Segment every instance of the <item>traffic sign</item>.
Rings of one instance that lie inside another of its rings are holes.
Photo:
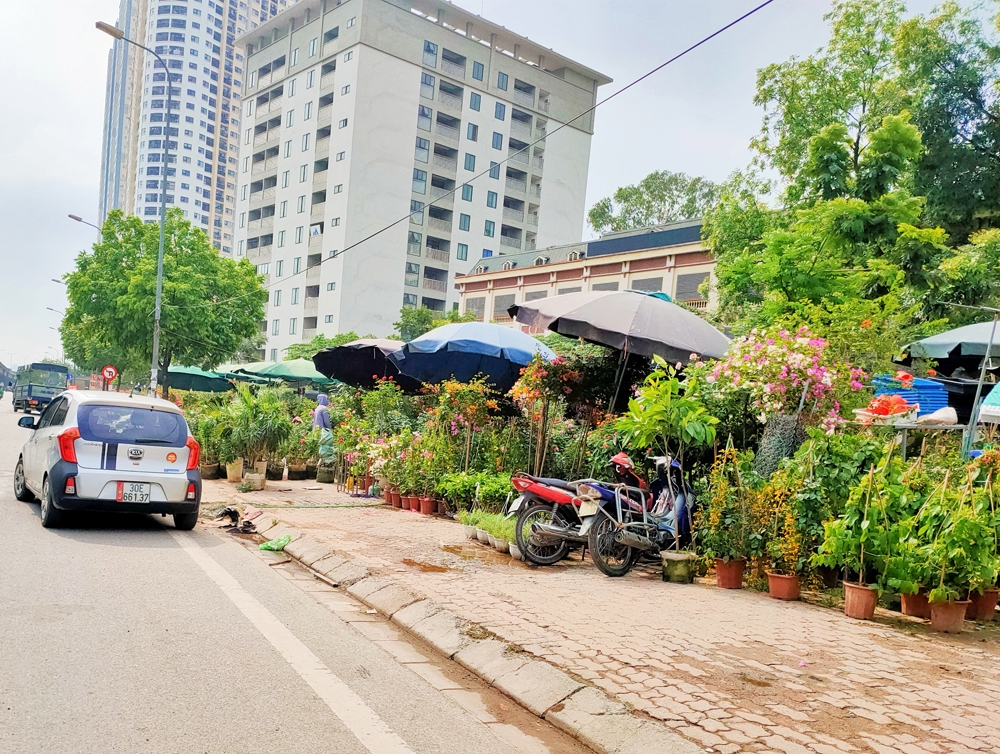
[[[109,382],[114,381],[118,375],[118,371],[115,367],[111,365],[106,365],[101,371],[102,376]]]

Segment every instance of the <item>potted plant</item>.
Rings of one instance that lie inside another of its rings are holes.
[[[220,447],[220,439],[218,435],[219,417],[217,411],[188,417],[188,424],[192,433],[199,444],[201,449],[200,470],[202,479],[207,480],[219,478],[220,472],[219,453]]]
[[[259,472],[262,476],[266,470],[266,459],[275,453],[278,447],[291,433],[293,425],[278,392],[272,388],[262,388],[255,392],[246,384],[238,384],[236,399],[227,406],[223,416],[227,441],[238,454],[245,459],[250,467],[256,469],[259,464],[265,462],[264,468]]]
[[[791,471],[787,468],[781,468],[772,475],[762,493],[763,499],[772,517],[772,523],[765,549],[769,564],[767,572],[769,594],[772,598],[789,601],[798,600],[801,592],[800,575],[808,560],[803,554],[803,536],[791,501],[795,488]]]
[[[480,513],[479,511],[465,510],[461,510],[458,515],[459,521],[463,526],[466,539],[477,539],[476,529]]]
[[[741,589],[747,558],[761,554],[764,538],[754,527],[753,512],[756,476],[752,468],[754,454],[747,452],[738,453],[729,441],[725,449],[719,453],[710,475],[710,492],[708,506],[699,515],[699,542],[705,553],[715,561],[718,588]]]
[[[228,437],[224,437],[220,440],[219,447],[219,452],[220,464],[224,465],[226,470],[227,481],[231,483],[238,484],[242,482],[243,472],[243,459],[234,443]]]

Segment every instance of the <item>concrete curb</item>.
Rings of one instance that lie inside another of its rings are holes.
[[[552,723],[590,748],[602,754],[700,754],[702,748],[656,722],[638,717],[624,704],[596,687],[587,685],[545,661],[533,657],[497,639],[475,639],[469,636],[474,625],[429,600],[414,595],[393,580],[371,572],[343,553],[339,553],[275,519],[257,522],[257,532],[269,540],[288,534],[293,539],[283,550],[331,584],[344,587],[349,594],[382,614],[502,692],[536,715]]]

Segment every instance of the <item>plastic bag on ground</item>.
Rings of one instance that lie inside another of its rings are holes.
[[[273,540],[262,543],[259,547],[260,550],[271,551],[276,551],[274,552],[282,551],[286,545],[290,543],[291,537],[288,533]]]

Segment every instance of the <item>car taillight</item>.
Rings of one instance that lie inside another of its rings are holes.
[[[200,460],[200,444],[191,436],[187,437],[186,445],[189,450],[189,455],[187,463],[187,470],[192,470],[198,468]]]
[[[74,427],[64,431],[57,436],[60,455],[63,461],[71,463],[77,463],[77,458],[75,450],[74,441],[81,437],[79,430]]]
[[[75,482],[75,478],[71,476],[66,479],[64,490],[64,495],[76,495]]]
[[[188,486],[186,497],[187,500],[196,500],[196,490],[195,485],[192,481]]]

